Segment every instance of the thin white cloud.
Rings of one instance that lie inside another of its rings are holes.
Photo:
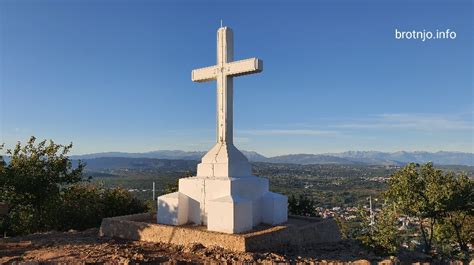
[[[339,134],[339,132],[335,131],[318,130],[312,129],[262,129],[260,130],[239,130],[238,132],[239,134],[254,135],[305,135],[312,136],[310,135],[325,136],[333,136]]]
[[[393,114],[388,113],[376,115],[370,118],[355,120],[345,123],[335,124],[330,127],[342,129],[402,129],[422,131],[470,131],[474,130],[474,125],[472,119],[467,119],[456,116],[452,116],[428,114],[395,113]]]

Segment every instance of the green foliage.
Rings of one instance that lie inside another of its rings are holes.
[[[456,177],[450,173],[448,180],[444,183],[440,183],[445,189],[443,193],[439,197],[438,195],[439,200],[443,201],[443,212],[441,213],[444,218],[442,224],[450,225],[453,232],[451,235],[452,242],[457,242],[457,248],[453,252],[460,252],[467,258],[469,249],[468,243],[474,243],[474,181],[463,175]]]
[[[411,163],[391,176],[388,182],[389,188],[385,193],[385,197],[399,209],[404,215],[416,217],[420,220],[419,224],[422,237],[424,244],[424,250],[427,254],[431,252],[434,226],[440,217],[439,212],[439,205],[432,193],[436,180],[442,178],[442,172],[433,168],[431,163],[421,166],[417,164]]]
[[[452,244],[455,239],[455,233],[452,226],[443,219],[442,219],[437,223],[435,224],[434,229],[434,239],[436,243],[435,248],[436,252],[441,256],[451,258],[453,258],[453,256],[456,252],[456,245]]]
[[[99,226],[103,218],[107,217],[132,214],[147,211],[145,205],[134,197],[127,191],[120,187],[110,189],[106,189],[99,185],[87,183],[81,183],[72,185],[62,191],[60,201],[56,206],[56,223],[55,227],[60,230],[75,229],[81,230],[87,228]]]
[[[389,186],[388,190],[384,194],[387,202],[393,205],[402,214],[407,216],[416,217],[419,222],[419,230],[422,239],[425,253],[433,254],[433,244],[438,254],[449,252],[453,254],[461,251],[466,258],[468,251],[467,243],[473,241],[473,234],[472,227],[467,222],[472,219],[474,209],[473,200],[473,181],[463,174],[457,176],[451,172],[446,173],[439,169],[434,168],[432,163],[428,163],[422,166],[412,163],[392,175],[388,182]],[[454,249],[447,247],[454,243],[458,246]]]
[[[31,137],[29,141],[23,147],[20,142],[13,149],[6,152],[10,157],[10,161],[7,166],[3,162],[0,178],[0,201],[6,202],[10,207],[9,221],[11,228],[14,232],[23,234],[37,231],[41,231],[49,229],[50,205],[56,201],[62,188],[67,185],[78,182],[82,180],[82,172],[84,165],[80,163],[76,168],[73,168],[71,162],[67,156],[72,144],[66,145],[59,145],[51,141],[44,140],[35,145],[36,137]]]
[[[176,192],[178,191],[178,180],[174,181],[176,182],[166,184],[165,188],[164,191],[165,189],[165,194]]]
[[[468,244],[474,242],[474,212],[473,198],[474,182],[466,177],[462,175],[458,177],[451,176],[449,180],[441,184],[445,190],[438,190],[438,199],[443,201],[443,211],[440,213],[441,217],[434,227],[434,237],[436,241],[436,252],[444,256],[465,259],[469,259],[469,248]]]
[[[11,150],[5,151],[11,158],[7,165],[0,155],[0,201],[8,204],[10,208],[8,215],[2,218],[0,223],[2,231],[7,231],[14,234],[25,234],[53,229],[66,230],[72,228],[81,229],[98,225],[102,217],[133,213],[143,211],[145,207],[126,191],[119,188],[107,190],[100,187],[78,183],[84,180],[83,175],[84,165],[80,161],[75,169],[67,155],[73,145],[59,145],[45,140],[35,144],[36,138],[32,137],[23,147],[20,142]]]
[[[154,200],[149,199],[151,200],[146,200],[144,203],[144,205],[147,210],[147,212],[151,213],[156,214],[157,210],[157,203],[156,199]]]
[[[338,215],[335,215],[334,218],[335,221],[341,234],[341,237],[344,239],[348,239],[353,238],[353,237],[352,233],[356,230],[355,229],[351,227],[349,222],[345,220]]]
[[[359,215],[360,220],[358,230],[354,235],[356,239],[360,240],[362,244],[374,251],[375,253],[384,255],[397,253],[398,250],[401,245],[401,240],[397,226],[398,223],[397,218],[397,213],[390,207],[385,206],[381,211],[374,215],[374,220],[372,221],[366,210],[360,208]]]
[[[3,157],[0,153],[0,177],[3,177],[4,173],[5,175],[5,170],[6,164]],[[0,144],[0,152],[3,150],[4,146],[3,144]]]
[[[293,195],[291,195],[288,200],[288,210],[289,214],[293,215],[306,216],[316,216],[314,200],[308,197],[300,194],[298,198]]]

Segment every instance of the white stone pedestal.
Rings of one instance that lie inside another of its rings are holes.
[[[239,233],[244,232],[261,223],[274,225],[283,223],[287,221],[287,197],[269,191],[268,179],[253,176],[249,173],[245,176],[219,176],[221,171],[226,174],[239,173],[250,171],[250,164],[245,157],[234,146],[219,148],[214,148],[203,158],[202,163],[198,165],[198,176],[179,179],[179,191],[158,197],[158,223],[174,225],[180,225],[184,223],[191,223],[208,226],[208,230],[229,233]],[[244,169],[235,167],[233,171],[212,170],[212,168],[232,168],[223,161],[205,161],[209,154],[225,157],[224,155],[212,151],[218,150],[227,154],[224,160],[235,161],[234,155],[239,158],[239,165],[244,165]],[[229,155],[228,150],[232,150],[233,155]],[[210,175],[205,177],[203,171]]]

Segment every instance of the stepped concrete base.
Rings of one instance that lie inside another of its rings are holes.
[[[290,216],[287,223],[275,226],[263,225],[259,225],[250,231],[238,234],[230,234],[208,231],[205,226],[182,225],[178,226],[165,225],[156,223],[156,216],[153,214],[145,213],[132,215],[107,218],[103,219],[100,229],[100,236],[152,242],[167,243],[182,245],[201,244],[206,247],[218,246],[228,250],[241,252],[252,251],[272,250],[273,251],[282,250],[290,246],[301,246],[309,244],[317,244],[335,242],[342,240],[338,227],[333,219],[326,219],[294,216]]]

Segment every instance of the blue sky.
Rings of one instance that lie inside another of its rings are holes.
[[[235,31],[235,59],[258,57],[264,61],[264,71],[259,74],[236,78],[234,82],[235,92],[235,141],[238,148],[257,151],[267,155],[294,153],[320,153],[353,150],[377,150],[382,151],[415,150],[436,151],[440,150],[473,152],[473,1],[333,1],[99,1],[26,1],[0,0],[0,141],[10,147],[19,140],[24,141],[31,135],[64,143],[74,142],[74,154],[108,151],[141,152],[162,149],[205,150],[211,147],[215,138],[215,83],[192,83],[189,77],[192,69],[215,64],[216,32],[221,20]],[[395,38],[395,29],[402,31],[455,31],[457,38],[438,40],[401,40]]]

